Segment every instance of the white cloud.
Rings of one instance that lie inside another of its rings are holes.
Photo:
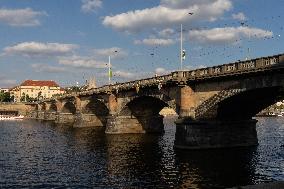
[[[59,58],[58,62],[61,66],[62,65],[79,68],[107,68],[108,63],[103,61],[99,61],[92,57],[73,56],[72,56],[70,57],[63,57]]]
[[[82,0],[82,4],[81,9],[83,12],[88,13],[93,12],[99,8],[103,7],[102,6],[102,1],[100,0]]]
[[[273,36],[273,32],[264,30],[257,28],[244,27],[240,26],[242,27],[235,27],[215,28],[207,30],[193,30],[189,32],[189,39],[200,43],[217,43],[215,44],[222,43],[232,43],[242,38],[262,38],[269,37]]]
[[[44,64],[32,64],[31,67],[37,72],[41,72],[56,73],[64,72],[69,71],[66,68],[62,67],[52,66]]]
[[[245,13],[239,12],[241,13],[233,14],[232,13],[232,18],[236,20],[243,21],[245,21],[247,19],[245,15],[243,14]]]
[[[113,48],[98,49],[94,49],[94,51],[95,55],[100,57],[103,58],[108,58],[106,57],[111,56],[113,58],[118,58],[116,59],[123,58],[124,58],[128,56],[128,52],[125,50],[121,48],[117,47],[111,47]]]
[[[30,26],[37,26],[41,24],[41,23],[38,17],[45,15],[48,15],[44,12],[41,12],[32,10],[31,8],[19,9],[9,9],[1,8],[0,11],[0,22],[7,24],[11,26],[17,26],[21,27]]]
[[[165,46],[171,45],[175,43],[175,41],[171,39],[163,39],[153,38],[149,38],[147,39],[139,40],[135,40],[134,43],[135,44],[141,45],[140,44],[152,46],[158,45]]]
[[[165,74],[167,72],[165,68],[163,68],[159,67],[161,68],[156,68],[155,71],[156,74],[161,75]]]
[[[119,70],[117,71],[115,71],[113,72],[113,76],[117,77],[126,78],[128,79],[135,78],[136,75],[133,73]]]
[[[167,27],[180,24],[181,23],[191,23],[195,21],[213,21],[217,19],[232,8],[231,0],[195,0],[191,2],[187,0],[175,1],[164,1],[162,0],[160,5],[152,8],[148,8],[140,10],[131,11],[113,16],[106,16],[103,21],[103,25],[110,27],[119,31],[130,32],[128,33],[138,32],[146,29],[158,27]],[[188,14],[190,13],[195,13],[192,15]]]
[[[158,35],[165,38],[168,38],[173,37],[171,36],[176,33],[175,32],[174,30],[170,28],[167,28],[163,30],[158,33]]]
[[[190,7],[198,4],[199,5],[204,5],[212,3],[212,0],[161,0],[161,5],[163,5],[163,6],[177,9],[181,9],[185,7]]]
[[[75,49],[79,47],[78,46],[73,44],[50,43],[29,42],[28,42],[23,42],[25,43],[20,43],[14,46],[12,46],[4,48],[4,54],[7,55],[21,55],[31,57],[39,56],[37,57],[52,56],[58,56],[67,54],[71,52]]]
[[[0,87],[4,88],[9,87],[9,88],[15,85],[16,85],[16,80],[10,79],[8,78],[4,75],[0,75]]]

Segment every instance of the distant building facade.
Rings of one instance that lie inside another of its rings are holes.
[[[10,89],[8,88],[0,88],[0,92],[3,93],[9,92]]]
[[[43,80],[26,80],[18,86],[15,87],[10,90],[10,96],[13,96],[15,102],[26,101],[28,101],[28,99],[38,100],[39,99],[46,99],[50,98],[54,95],[63,94],[64,90],[54,81],[50,80],[47,81]]]

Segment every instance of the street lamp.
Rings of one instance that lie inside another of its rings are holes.
[[[183,68],[183,60],[185,60],[186,51],[183,49],[183,26],[181,23],[181,27],[180,42],[180,68],[181,72]],[[190,12],[187,14],[191,16],[195,13]]]
[[[184,69],[183,68],[183,62],[185,59],[186,54],[186,50],[184,49],[183,48],[183,26],[181,23],[181,31],[180,38],[181,36],[180,41],[180,70]]]
[[[183,68],[183,61],[185,57],[185,51],[183,49],[183,26],[181,23],[181,27],[180,42],[180,70],[184,69]]]
[[[109,86],[111,83],[112,74],[111,63],[111,55],[109,55],[108,58],[108,74]],[[117,53],[119,51],[115,50],[114,53]]]

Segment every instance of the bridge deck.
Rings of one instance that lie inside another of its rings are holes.
[[[107,85],[100,87],[77,93],[66,94],[58,98],[69,98],[75,95],[82,95],[80,96],[88,95],[121,91],[122,90],[129,90],[134,88],[138,86],[141,87],[147,87],[156,86],[160,84],[164,85],[165,84],[174,81],[181,81],[181,80],[185,82],[190,81],[195,81],[213,78],[251,73],[259,72],[284,68],[284,54],[280,54],[272,56],[264,57],[243,61],[226,64],[210,67],[192,70],[182,71],[176,71],[169,74],[155,77],[131,81],[122,83],[118,83],[110,85]]]

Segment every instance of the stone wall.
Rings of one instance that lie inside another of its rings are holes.
[[[34,109],[32,105],[28,105],[21,103],[0,103],[0,111],[19,111],[17,112],[21,115],[25,115],[24,116],[28,115],[28,113]]]

